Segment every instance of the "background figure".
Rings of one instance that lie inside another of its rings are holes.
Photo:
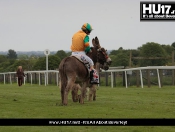
[[[18,84],[20,87],[21,85],[22,87],[23,77],[25,77],[22,67],[23,66],[19,66],[17,71],[16,74],[18,78]]]

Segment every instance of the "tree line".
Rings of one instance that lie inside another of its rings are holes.
[[[130,55],[132,52],[132,57],[159,57],[163,59],[132,59],[131,62],[132,67],[153,66],[159,66],[172,65],[172,60],[166,58],[171,58],[172,56],[172,52],[174,51],[175,47],[175,42],[170,45],[160,44],[153,42],[149,42],[145,44],[144,44],[136,49],[123,49],[121,46],[120,48],[116,50],[112,50],[109,54],[109,55],[112,60],[111,68],[112,67],[120,66],[124,66],[126,67],[130,65]],[[44,56],[30,55],[30,56],[23,54],[25,55],[17,55],[17,54],[14,50],[10,49],[7,54],[8,55],[0,55],[0,72],[12,72],[16,71],[18,66],[22,66],[25,71],[44,70],[46,69],[46,57]],[[48,69],[51,70],[57,70],[62,59],[66,57],[71,55],[71,52],[66,52],[62,50],[58,50],[56,53],[48,56]]]

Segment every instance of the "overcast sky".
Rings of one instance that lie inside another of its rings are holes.
[[[175,21],[171,22],[140,22],[140,0],[0,0],[0,51],[7,51],[10,49],[17,51],[43,51],[48,48],[51,51],[66,50],[70,50],[71,40],[74,33],[81,29],[82,25],[87,22],[91,24],[94,30],[92,32],[90,36],[91,41],[96,35],[99,38],[101,46],[109,50],[116,50],[121,47],[125,49],[136,49],[144,44],[148,42],[155,42],[160,44],[164,44],[171,45],[175,40]],[[90,42],[91,46],[93,44]]]

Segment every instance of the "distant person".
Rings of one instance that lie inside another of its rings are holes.
[[[16,76],[18,79],[18,85],[21,86],[22,86],[23,78],[24,77],[25,77],[22,67],[23,66],[19,66],[17,72],[16,71]]]
[[[94,68],[94,64],[91,58],[86,55],[89,52],[91,52],[89,41],[89,36],[92,30],[92,26],[88,23],[85,23],[81,28],[81,30],[75,33],[72,38],[72,43],[71,47],[72,55],[78,55],[83,57],[81,58],[85,58],[85,60],[89,62],[90,66],[90,70],[92,77],[90,81],[91,84],[96,84],[100,83],[98,81],[99,78],[97,73],[95,69]]]

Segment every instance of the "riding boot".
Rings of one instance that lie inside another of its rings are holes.
[[[99,84],[99,77],[97,72],[95,71],[97,70],[91,70],[90,73],[90,83],[93,84]]]

